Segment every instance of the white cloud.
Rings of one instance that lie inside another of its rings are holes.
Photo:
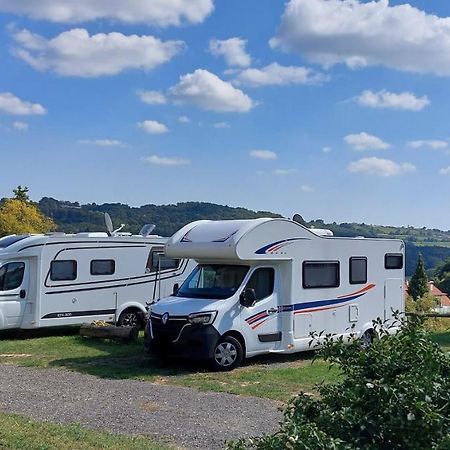
[[[301,188],[302,191],[308,193],[314,192],[314,188],[308,185],[302,185]]]
[[[143,161],[147,163],[157,165],[172,166],[185,165],[190,163],[190,161],[182,158],[176,157],[171,158],[169,157],[161,157],[156,155],[152,155],[152,156],[142,158]]]
[[[178,118],[178,122],[183,123],[188,123],[190,122],[190,118],[186,116],[179,116]]]
[[[220,112],[249,112],[255,105],[251,98],[243,92],[233,86],[229,83],[222,80],[217,76],[204,69],[198,69],[191,73],[181,76],[179,83],[169,89],[169,93],[175,103],[184,104],[191,104],[205,110]]]
[[[27,131],[29,127],[28,123],[20,121],[17,121],[13,122],[13,128],[19,131]]]
[[[195,23],[200,23],[211,13],[214,7],[212,0],[132,0],[122,1],[98,0],[0,0],[0,11],[28,16],[34,19],[42,19],[64,23],[77,23],[105,18],[130,23],[144,23],[163,27],[171,25],[179,25],[184,22]]]
[[[416,141],[411,141],[407,143],[407,146],[414,149],[427,148],[437,150],[447,149],[449,147],[449,143],[447,141],[437,140],[414,140]]]
[[[279,176],[286,176],[291,174],[297,171],[294,169],[275,169],[273,172],[274,175]]]
[[[163,134],[168,132],[169,130],[166,125],[154,120],[146,120],[138,123],[137,126],[142,129],[146,132],[150,134]]]
[[[440,169],[439,172],[442,175],[450,175],[450,166],[448,166],[448,167]]]
[[[324,146],[322,149],[323,152],[325,153],[329,153],[332,149],[332,147],[328,146]]]
[[[85,145],[93,145],[101,147],[116,147],[125,145],[121,142],[121,141],[113,139],[85,139],[83,140],[79,140],[78,143]]]
[[[421,110],[430,104],[430,101],[427,96],[417,97],[411,92],[394,93],[384,90],[377,92],[373,92],[370,90],[366,90],[356,97],[356,100],[359,105],[374,108],[383,109],[387,108],[391,109],[412,111],[416,112]]]
[[[159,105],[167,103],[167,101],[163,93],[162,93],[158,91],[146,91],[138,90],[137,94],[142,102],[147,104],[154,105]]]
[[[14,49],[14,54],[37,70],[42,71],[53,71],[63,76],[96,77],[114,75],[129,69],[140,69],[149,70],[168,61],[184,48],[184,43],[180,41],[168,41],[164,42],[150,35],[127,35],[117,32],[113,32],[108,34],[102,33],[90,36],[87,30],[79,28],[66,31],[51,39],[47,39],[27,30],[16,32],[12,35],[20,47]]]
[[[277,155],[275,152],[268,150],[253,150],[249,152],[250,156],[254,158],[266,160],[273,160],[277,159]]]
[[[402,174],[403,173],[413,172],[417,169],[414,165],[408,162],[406,163],[399,164],[391,160],[372,157],[364,158],[352,163],[348,166],[348,171],[355,173],[363,173],[377,176],[388,177]]]
[[[350,134],[344,137],[345,142],[351,146],[356,150],[382,150],[387,149],[391,146],[378,137],[364,132],[357,134]]]
[[[320,84],[328,80],[328,78],[325,74],[319,73],[310,68],[295,66],[282,66],[277,63],[273,63],[260,69],[252,68],[246,69],[240,72],[235,81],[238,84],[242,84],[257,87],[271,85],[282,85],[303,84],[307,85]]]
[[[7,92],[2,92],[4,93],[0,93],[0,112],[13,115],[43,115],[47,112],[45,108],[41,105],[37,103],[33,103],[26,101],[22,100],[11,93]]]
[[[389,0],[372,1],[344,0],[290,0],[285,9],[277,35],[270,42],[272,47],[301,54],[311,61],[328,67],[338,63],[344,63],[351,68],[355,68],[373,65],[381,65],[399,70],[423,73],[434,73],[440,75],[450,75],[450,18],[442,18],[425,12],[408,4],[390,6]]]
[[[247,41],[243,39],[235,37],[225,40],[218,40],[214,39],[210,41],[209,45],[209,49],[212,54],[216,56],[223,56],[227,65],[229,66],[248,67],[251,63],[251,58],[245,49]]]
[[[216,122],[218,123],[214,123],[213,126],[215,128],[221,129],[226,128],[230,128],[230,125],[226,122]]]

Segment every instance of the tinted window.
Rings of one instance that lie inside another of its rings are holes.
[[[339,262],[316,262],[312,261],[306,262],[303,263],[303,288],[327,288],[338,287],[340,283],[339,270]]]
[[[21,286],[23,279],[24,274],[25,264],[21,262],[11,263],[5,265],[0,268],[0,291],[6,291],[15,289]]]
[[[75,280],[77,277],[77,265],[76,261],[72,260],[60,260],[51,262],[50,277],[51,281],[64,281]]]
[[[403,255],[401,254],[386,254],[385,257],[385,269],[402,269],[403,267]]]
[[[363,284],[367,282],[367,258],[363,257],[350,257],[350,265],[349,269],[350,275],[350,284]]]
[[[274,268],[259,268],[253,272],[245,288],[251,288],[255,290],[256,296],[257,301],[261,300],[269,296],[273,293],[274,285]]]
[[[92,260],[90,266],[90,271],[91,275],[110,275],[114,274],[115,270],[115,261],[113,260]]]
[[[178,268],[180,263],[180,259],[174,259],[166,257],[162,249],[163,248],[155,250],[154,248],[150,253],[149,258],[148,257],[146,268],[146,272],[155,272],[159,270],[163,271],[164,270],[170,270],[170,269],[174,270]]]

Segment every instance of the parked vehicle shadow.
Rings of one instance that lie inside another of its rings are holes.
[[[0,340],[23,340],[39,338],[47,337],[62,336],[70,336],[79,334],[79,325],[73,325],[75,326],[57,327],[43,328],[27,330],[23,329],[5,330],[0,331]]]

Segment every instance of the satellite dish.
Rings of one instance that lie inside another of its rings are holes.
[[[294,221],[302,225],[306,224],[305,223],[305,222],[303,218],[300,214],[294,214],[293,218],[291,219]]]
[[[155,229],[156,225],[152,224],[145,224],[141,229],[139,233],[141,236],[145,237],[149,236],[154,229]]]
[[[107,231],[109,235],[112,235],[114,230],[112,221],[110,216],[108,213],[104,213],[104,218]]]

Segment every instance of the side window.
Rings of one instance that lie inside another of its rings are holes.
[[[50,279],[53,281],[66,281],[75,280],[77,277],[77,262],[74,260],[55,260],[51,262],[50,273]]]
[[[245,288],[251,288],[255,290],[257,302],[269,296],[273,293],[274,287],[274,268],[259,268],[254,271],[249,280]]]
[[[401,254],[386,254],[385,257],[385,269],[402,269],[403,267],[403,255]]]
[[[178,268],[180,264],[180,259],[174,259],[166,257],[164,254],[163,248],[155,248],[150,251],[146,266],[146,273],[155,272],[159,270],[161,271],[166,270],[174,270]]]
[[[115,273],[115,261],[113,260],[91,260],[90,267],[90,271],[91,275],[111,275]]]
[[[24,276],[25,264],[21,262],[11,263],[5,265],[0,268],[0,291],[7,291],[11,290],[16,289],[21,286]]]
[[[314,288],[330,288],[339,287],[340,283],[340,269],[339,262],[306,261],[303,264],[303,288],[307,289]]]
[[[367,282],[367,257],[351,257],[349,264],[349,280],[350,284],[363,284]]]

